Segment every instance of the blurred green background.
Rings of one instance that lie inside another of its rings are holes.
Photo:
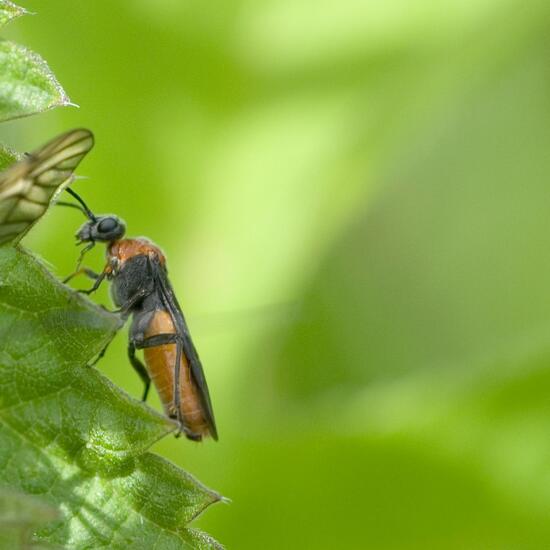
[[[22,4],[37,15],[13,22],[4,34],[44,56],[78,108],[61,109],[4,125],[4,140],[21,150],[31,150],[63,130],[82,125],[96,132],[97,146],[78,171],[90,177],[74,185],[97,212],[116,212],[128,222],[129,234],[149,236],[167,252],[171,277],[206,369],[221,438],[198,445],[167,437],[155,449],[233,500],[209,510],[196,523],[230,548],[471,549],[550,549],[550,3],[536,0],[359,1],[268,0],[200,1],[156,0],[73,2],[28,0]],[[44,256],[60,276],[71,272],[77,257],[72,235],[83,220],[77,212],[58,208],[25,239],[25,245]],[[100,365],[101,371],[138,398],[141,384],[126,361],[126,332],[121,333]],[[95,250],[87,264],[99,269],[104,251]],[[105,290],[97,299],[109,304]]]

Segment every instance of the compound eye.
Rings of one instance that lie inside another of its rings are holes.
[[[106,218],[102,220],[101,220],[98,225],[98,231],[101,233],[108,233],[112,231],[118,226],[118,221],[113,218]]]

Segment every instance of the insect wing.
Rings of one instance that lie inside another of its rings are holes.
[[[193,343],[186,323],[183,314],[168,278],[165,269],[156,261],[154,265],[155,276],[167,308],[170,313],[173,322],[177,332],[183,338],[183,352],[189,364],[192,376],[199,390],[200,397],[203,410],[211,435],[214,440],[218,439],[217,431],[214,418],[212,406],[204,372],[197,352]]]
[[[72,180],[74,171],[82,159],[93,147],[94,142],[93,133],[86,129],[75,129],[56,137],[38,150],[26,156],[0,173],[0,244],[15,240],[19,240],[46,211],[52,201]]]

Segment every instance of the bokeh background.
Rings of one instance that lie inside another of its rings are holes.
[[[233,501],[210,509],[196,523],[230,548],[469,549],[549,549],[550,545],[550,4],[544,0],[370,0],[211,0],[140,0],[77,2],[20,0],[35,15],[14,21],[3,35],[28,46],[45,57],[78,108],[65,108],[4,125],[4,139],[20,150],[31,150],[57,133],[79,125],[95,131],[98,145],[80,167],[77,188],[97,212],[116,212],[127,221],[130,235],[146,235],[162,246],[168,256],[171,276],[204,363],[219,425],[220,441],[200,444],[166,438],[155,449]],[[77,256],[72,234],[83,221],[77,211],[57,208],[25,240],[25,245],[41,254],[59,275],[70,273]],[[136,398],[141,394],[141,384],[126,361],[126,333],[120,334],[99,368]],[[100,268],[103,251],[91,253],[87,264]],[[109,304],[106,290],[97,299]]]

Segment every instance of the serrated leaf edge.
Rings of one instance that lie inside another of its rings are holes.
[[[32,13],[20,6],[8,0],[0,0],[0,9],[4,9],[11,10],[7,19],[3,24],[0,24],[0,28],[2,28],[16,19],[24,15],[29,15]]]
[[[0,41],[13,46],[25,55],[28,61],[38,68],[55,90],[59,98],[52,103],[43,108],[4,118],[0,117],[0,122],[4,122],[18,119],[48,111],[56,107],[69,106],[77,106],[70,99],[50,68],[47,62],[37,53],[26,47],[12,41],[0,39]]]

